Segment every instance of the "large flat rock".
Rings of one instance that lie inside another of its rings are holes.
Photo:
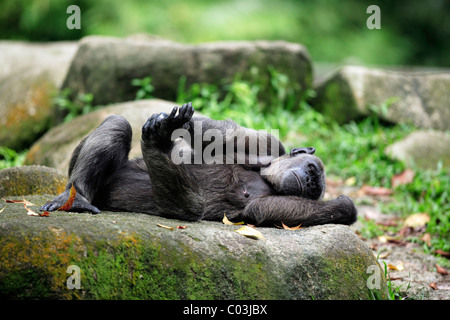
[[[123,213],[103,212],[98,215],[83,213],[52,212],[48,217],[28,216],[22,204],[8,204],[0,216],[0,298],[119,299],[356,299],[366,299],[377,293],[382,297],[386,297],[386,288],[383,273],[372,252],[349,227],[340,225],[327,225],[294,230],[282,230],[274,228],[258,228],[265,238],[258,240],[248,238],[235,232],[240,226],[225,225],[220,222],[187,222],[135,213]],[[66,284],[69,277],[67,270],[72,264],[80,269],[80,288],[69,289]],[[45,203],[52,196],[25,196],[27,200],[38,205]],[[380,276],[377,291],[373,275]],[[174,231],[162,228],[158,224],[174,227]],[[375,285],[375,289],[369,291],[368,282]],[[178,225],[187,226],[177,230]]]

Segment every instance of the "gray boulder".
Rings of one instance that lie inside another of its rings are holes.
[[[403,139],[393,144],[386,148],[386,153],[391,157],[403,161],[409,165],[416,165],[421,168],[426,169],[435,169],[439,161],[441,161],[443,166],[450,171],[450,133],[428,130],[429,131],[420,130],[412,133]]]
[[[248,300],[261,299],[367,299],[373,297],[386,298],[387,292],[384,274],[371,250],[349,227],[340,225],[328,225],[306,228],[294,231],[271,228],[258,228],[265,238],[258,240],[248,238],[235,232],[240,226],[225,225],[219,222],[187,222],[134,213],[104,212],[98,215],[83,213],[51,212],[48,217],[29,217],[21,204],[8,204],[0,218],[0,244],[1,250],[0,281],[0,297],[26,299],[198,299],[217,300],[240,299]],[[78,288],[69,289],[67,284],[76,285],[75,274],[68,278],[75,265],[81,274]],[[47,196],[32,196],[26,199],[38,205],[52,198]],[[174,228],[173,230],[162,228],[157,224]],[[182,230],[176,226],[186,226]]]
[[[68,180],[66,175],[55,169],[42,166],[33,166],[14,167],[0,170],[0,198],[11,196],[38,194],[53,194],[55,195],[60,193],[64,190]]]
[[[27,147],[40,135],[48,129],[54,116],[54,112],[52,108],[52,99],[58,90],[64,79],[70,63],[77,49],[77,42],[42,43],[34,44],[22,42],[0,41],[0,145],[16,149]]]
[[[258,67],[260,80],[267,84],[266,88],[270,88],[268,65],[289,76],[299,97],[301,92],[311,86],[312,79],[310,58],[305,48],[301,45],[282,41],[250,41],[216,42],[193,45],[183,44],[161,39],[131,38],[122,39],[108,37],[91,36],[81,39],[80,46],[64,82],[63,88],[70,88],[74,95],[80,93],[92,93],[94,97],[94,104],[101,105],[132,100],[136,97],[137,87],[131,85],[132,79],[141,79],[151,75],[154,88],[153,95],[158,98],[175,101],[181,77],[186,77],[186,88],[195,83],[208,83],[220,86],[230,81],[239,73],[243,79],[250,77],[250,70],[252,66]],[[262,90],[263,94],[269,90]]]
[[[318,110],[342,123],[370,114],[372,105],[379,108],[379,117],[394,123],[407,122],[422,128],[433,128],[439,130],[450,130],[450,72],[404,72],[348,66],[343,68],[324,80],[316,86],[317,96],[311,102],[314,106]],[[387,113],[380,110],[383,105],[387,106]]]
[[[130,158],[141,155],[140,139],[142,127],[148,118],[154,113],[164,112],[169,113],[177,103],[154,99],[150,100],[145,100],[133,101],[105,107],[91,113],[78,117],[67,123],[62,124],[51,129],[37,141],[33,144],[28,153],[25,160],[25,164],[34,164],[43,165],[57,169],[63,172],[67,173],[72,153],[81,140],[102,123],[107,116],[115,114],[123,116],[130,122],[133,132],[132,148],[130,152]]]

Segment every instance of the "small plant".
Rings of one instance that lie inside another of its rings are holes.
[[[24,162],[26,154],[27,151],[16,152],[16,151],[6,147],[2,146],[0,146],[0,170],[3,169],[11,167],[22,166]]]
[[[71,94],[71,91],[68,87],[59,93],[54,99],[54,103],[60,110],[64,110],[68,112],[63,121],[64,122],[68,122],[80,115],[86,114],[93,111],[97,109],[93,105],[93,94],[89,93],[79,93],[74,101],[70,98]]]
[[[137,87],[139,88],[136,94],[135,100],[137,100],[148,99],[153,98],[153,94],[154,88],[151,84],[152,78],[149,76],[142,79],[133,79],[131,82],[132,85]]]

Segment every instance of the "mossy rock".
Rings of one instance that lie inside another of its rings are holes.
[[[258,82],[262,84],[261,99],[271,100],[267,93],[270,89],[270,67],[287,76],[295,96],[299,98],[312,84],[312,68],[310,56],[305,47],[299,44],[282,41],[228,41],[193,44],[185,44],[159,39],[118,38],[98,36],[89,36],[81,39],[79,49],[73,60],[62,87],[70,89],[74,97],[80,93],[93,93],[95,106],[132,100],[136,98],[137,87],[131,84],[133,79],[140,79],[151,76],[154,89],[152,95],[158,98],[168,100],[176,100],[180,85],[180,80],[184,77],[186,89],[196,83],[206,83],[215,85],[220,88],[230,83],[237,77],[247,80],[252,80],[254,76],[249,70],[258,70]]]
[[[67,176],[55,169],[42,166],[34,165],[30,166],[14,167],[0,170],[0,197],[36,194],[58,194],[64,191],[65,186],[67,183]]]
[[[129,122],[133,130],[132,145],[130,153],[130,158],[136,157],[141,155],[140,134],[143,126],[148,118],[154,113],[164,112],[169,113],[176,104],[175,102],[166,101],[158,99],[131,101],[108,106],[87,114],[77,117],[69,122],[61,124],[51,129],[32,145],[25,159],[25,164],[31,165],[33,164],[42,165],[55,168],[67,174],[73,151],[83,138],[98,127],[109,115],[120,115],[126,118]]]
[[[340,123],[348,122],[376,112],[380,118],[393,123],[409,123],[421,128],[434,129],[444,131],[450,129],[449,121],[450,111],[448,104],[450,97],[450,74],[448,70],[426,71],[421,72],[415,71],[398,71],[351,66],[346,66],[338,69],[335,73],[316,84],[315,88],[317,95],[310,102],[317,110]]]
[[[0,145],[17,150],[29,147],[37,138],[50,128],[54,119],[53,99],[63,81],[72,59],[78,47],[78,42],[36,43],[31,43],[16,41],[0,41],[0,61],[2,61],[2,68],[0,68]]]
[[[188,222],[135,213],[103,212],[98,215],[83,213],[52,212],[48,217],[27,216],[22,204],[9,204],[0,216],[0,298],[39,299],[205,299],[212,300],[247,299],[368,299],[375,295],[381,299],[387,296],[384,274],[371,250],[349,227],[341,225],[328,225],[306,228],[294,231],[271,228],[258,228],[265,240],[253,240],[235,232],[240,226],[225,225],[219,222]],[[68,267],[75,265],[80,269],[79,288],[69,289],[67,283],[73,280],[71,273],[67,273]],[[27,200],[40,205],[51,199],[51,196],[29,196]],[[378,289],[369,289],[374,273],[378,276]],[[162,228],[157,224],[173,227],[173,230]],[[187,228],[178,229],[181,225]]]

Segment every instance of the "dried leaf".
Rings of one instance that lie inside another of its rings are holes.
[[[259,239],[264,239],[263,235],[257,230],[253,228],[246,226],[244,226],[239,229],[234,231],[236,232],[250,238],[258,240]]]
[[[380,253],[378,257],[379,259],[383,259],[387,258],[391,253],[392,255],[392,251],[388,251],[382,254]]]
[[[371,196],[388,196],[392,194],[393,192],[393,190],[387,188],[381,187],[373,187],[365,185],[360,190],[363,194]]]
[[[438,266],[440,265],[435,264],[436,269],[438,273],[444,275],[448,275],[448,271],[442,267]]]
[[[429,284],[430,287],[435,290],[438,290],[437,284],[434,282],[433,282]]]
[[[23,198],[23,200],[10,200],[2,198],[6,203],[22,203],[26,205],[27,206],[35,206],[35,204],[31,203]]]
[[[223,218],[222,222],[227,225],[241,225],[246,224],[243,221],[234,223],[234,222],[229,221],[227,217],[226,218],[226,214],[224,214],[224,218]]]
[[[430,217],[428,213],[418,213],[411,215],[405,219],[404,224],[405,226],[415,228],[419,227],[424,226],[430,221]]]
[[[186,226],[177,226],[177,229],[185,229],[188,227]]]
[[[57,209],[59,211],[69,211],[72,206],[76,196],[76,191],[73,185],[73,183],[70,189],[69,199],[67,201],[64,205]]]
[[[24,204],[24,208],[27,210],[27,214],[30,216],[48,216],[50,213],[46,211],[43,212],[45,213],[40,214],[42,213],[37,213],[32,210],[28,208],[26,204]]]
[[[391,180],[391,184],[393,188],[394,188],[400,185],[407,184],[411,183],[413,180],[415,175],[414,171],[410,169],[406,169],[405,171],[397,175],[394,175]]]
[[[398,240],[396,238],[391,236],[385,235],[381,235],[377,237],[378,241],[380,241],[382,243],[393,242],[391,241]]]
[[[175,230],[174,229],[173,227],[166,226],[161,224],[157,224],[157,226],[163,228],[171,230]]]
[[[403,263],[401,263],[397,265],[389,264],[387,266],[389,270],[401,271],[405,269],[404,268]]]
[[[354,177],[351,177],[345,180],[344,184],[347,186],[354,186],[356,183],[357,182],[356,177],[352,176]]]
[[[419,239],[425,242],[428,246],[431,246],[431,237],[430,233],[426,233]]]
[[[288,230],[298,230],[303,228],[305,227],[301,227],[301,224],[297,226],[293,227],[289,227],[287,226],[282,222],[281,221],[283,229]]]
[[[449,258],[450,258],[450,252],[447,252],[440,249],[438,249],[433,252],[436,254],[438,254],[444,257]]]

